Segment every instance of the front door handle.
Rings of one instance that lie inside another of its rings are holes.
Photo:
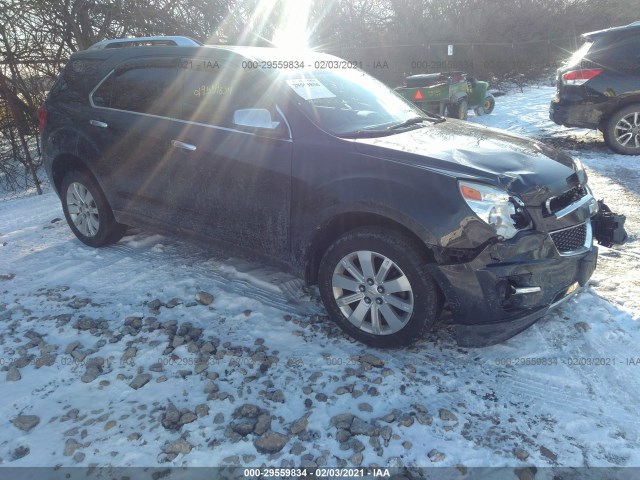
[[[174,147],[182,149],[189,151],[196,151],[197,147],[195,145],[186,143],[176,140],[171,140],[171,145]]]
[[[104,122],[92,119],[89,122],[91,125],[102,128],[107,128],[108,126],[108,124]]]

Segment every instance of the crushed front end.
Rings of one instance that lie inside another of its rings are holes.
[[[440,262],[433,267],[433,273],[445,295],[453,315],[458,343],[462,346],[485,346],[503,341],[525,329],[549,311],[585,286],[596,267],[598,250],[594,245],[591,219],[597,212],[598,204],[586,184],[576,185],[561,193],[522,204],[531,225],[508,239],[492,239],[465,262],[449,254],[450,261],[445,261],[447,252],[443,250]]]

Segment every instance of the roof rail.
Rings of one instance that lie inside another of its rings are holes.
[[[95,50],[111,48],[115,48],[139,46],[151,46],[155,45],[162,46],[200,46],[203,44],[186,36],[153,36],[149,37],[135,37],[104,40],[94,44],[87,49],[90,50]]]

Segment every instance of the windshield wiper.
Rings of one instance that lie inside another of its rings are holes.
[[[349,132],[337,134],[338,137],[343,138],[371,138],[387,136],[393,135],[394,133],[393,131],[385,130],[370,130],[365,129]]]
[[[400,123],[388,127],[389,130],[401,129],[415,124],[421,123],[425,121],[429,121],[435,123],[441,123],[447,120],[445,118],[438,115],[430,114],[426,114],[429,116],[419,116],[410,118]]]

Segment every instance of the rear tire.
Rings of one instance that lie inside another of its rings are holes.
[[[424,332],[435,324],[440,312],[442,301],[438,287],[427,271],[425,257],[415,243],[398,232],[371,227],[363,227],[345,234],[329,247],[320,264],[319,275],[320,294],[331,317],[347,334],[366,344],[377,347],[392,347],[410,344],[422,336]]]
[[[116,222],[111,209],[97,181],[90,175],[82,171],[72,170],[66,174],[61,184],[60,195],[64,214],[70,228],[79,240],[92,247],[103,247],[117,242],[124,236],[127,227]]]
[[[640,104],[632,104],[618,110],[611,114],[604,124],[602,129],[605,142],[615,152],[626,155],[640,155]]]
[[[495,107],[495,99],[492,94],[488,94],[485,98],[482,104],[478,107],[476,107],[484,113],[482,114],[488,114],[492,113]]]

